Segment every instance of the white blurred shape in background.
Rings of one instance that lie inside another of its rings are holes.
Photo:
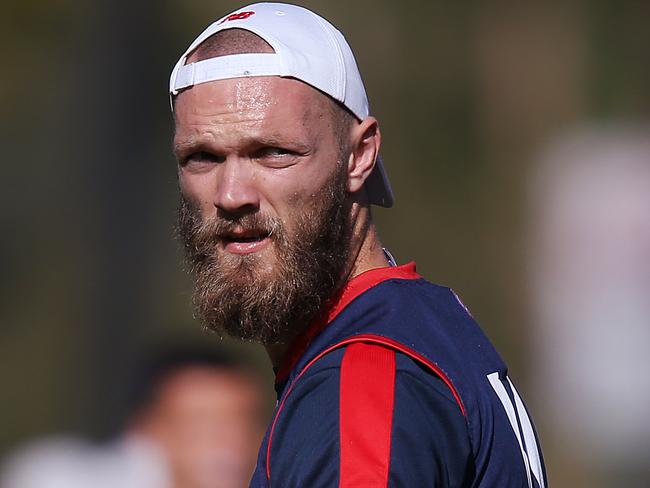
[[[55,437],[42,439],[17,452],[8,460],[0,478],[0,488],[172,488],[171,477],[162,453],[158,447],[143,437],[130,435],[103,446],[97,446],[78,438],[68,437]]]
[[[537,356],[535,375],[546,421],[586,464],[596,466],[610,476],[603,486],[607,486],[623,472],[648,472],[647,463],[650,450],[650,130],[610,127],[581,131],[564,138],[548,148],[534,174],[531,190],[533,209],[530,269],[533,314],[537,323],[535,341]]]

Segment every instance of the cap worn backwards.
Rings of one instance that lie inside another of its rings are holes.
[[[367,95],[352,51],[344,37],[331,23],[306,8],[293,5],[278,3],[258,3],[241,8],[209,25],[190,45],[177,62],[171,74],[169,90],[171,101],[179,91],[201,83],[232,78],[259,76],[278,76],[298,79],[316,88],[344,105],[361,121],[369,116]],[[220,31],[235,28],[250,31],[266,41],[273,49],[274,53],[249,53],[221,56],[186,64],[188,56],[206,39]],[[379,158],[365,184],[370,203],[390,208],[393,203],[393,194],[381,160]]]

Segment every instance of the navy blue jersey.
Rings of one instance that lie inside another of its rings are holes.
[[[332,302],[327,311],[293,345],[277,375],[278,405],[260,451],[251,487],[452,487],[543,488],[547,485],[541,451],[528,412],[507,374],[506,366],[478,326],[451,290],[429,283],[416,274],[414,263],[405,266],[372,270],[353,278]]]

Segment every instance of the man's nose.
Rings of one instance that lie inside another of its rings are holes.
[[[255,177],[247,161],[237,158],[229,158],[223,163],[218,173],[214,198],[214,204],[216,208],[224,212],[231,213],[244,213],[254,211],[259,208],[259,194],[256,185]]]

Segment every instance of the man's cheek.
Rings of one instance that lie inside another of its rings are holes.
[[[208,188],[204,188],[203,182],[199,179],[181,175],[180,173],[178,181],[180,193],[182,197],[192,209],[199,210],[202,215],[209,209],[215,209],[211,198],[211,193]]]

